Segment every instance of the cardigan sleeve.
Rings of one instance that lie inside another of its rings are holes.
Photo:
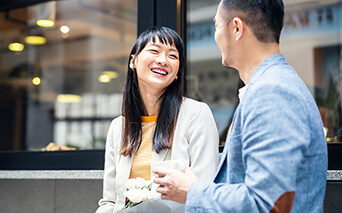
[[[217,129],[216,124],[211,111],[208,105],[200,101],[199,105],[199,109],[194,113],[190,119],[188,136],[189,148],[190,166],[200,180],[212,180],[216,172],[219,159],[219,151],[218,147],[219,141],[219,137]],[[192,110],[194,111],[194,107]]]
[[[114,133],[116,120],[117,119],[113,120],[109,128],[106,141],[105,158],[105,162],[103,186],[103,195],[102,199],[99,200],[98,205],[99,203],[99,207],[96,212],[97,213],[111,213],[113,212],[115,208],[116,192],[116,173],[115,154],[116,154],[114,150]]]

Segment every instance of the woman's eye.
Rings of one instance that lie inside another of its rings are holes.
[[[150,52],[155,54],[159,52],[158,51],[153,49],[151,49]]]
[[[178,56],[174,55],[170,55],[170,57],[174,59],[178,59]]]

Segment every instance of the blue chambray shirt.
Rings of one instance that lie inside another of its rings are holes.
[[[232,124],[220,162],[216,176],[213,182],[196,181],[191,186],[187,195],[186,212],[290,212],[310,213],[323,212],[323,204],[326,184],[327,164],[327,147],[320,115],[316,104],[309,90],[293,68],[286,62],[282,54],[275,54],[262,62],[250,79],[248,85],[245,89],[242,99],[235,112]]]

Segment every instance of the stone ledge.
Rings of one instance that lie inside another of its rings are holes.
[[[342,170],[328,170],[327,175],[327,181],[342,181]]]
[[[103,178],[103,170],[0,170],[0,179],[84,179],[84,180],[88,179],[93,180],[93,179],[102,180]],[[327,175],[327,181],[342,181],[342,170],[328,170]]]
[[[89,180],[99,179],[99,180],[103,179],[103,170],[0,170],[0,179],[91,179]]]

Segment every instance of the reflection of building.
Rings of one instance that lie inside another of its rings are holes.
[[[316,99],[322,113],[323,121],[328,130],[328,137],[334,137],[340,128],[341,122],[341,105],[339,101],[334,107],[325,108],[325,105],[330,102],[336,102],[339,97],[341,92],[339,79],[341,70],[340,60],[341,24],[342,5],[341,1],[318,1],[314,2],[310,1],[285,1],[285,15],[283,32],[282,32],[280,45],[281,51],[291,66],[293,66],[304,81]],[[188,52],[188,72],[199,79],[198,88],[194,88],[193,84],[190,80],[189,87],[193,93],[188,94],[195,98],[197,94],[201,94],[201,99],[210,104],[214,114],[221,117],[226,121],[229,117],[229,107],[233,108],[236,100],[233,98],[238,86],[238,78],[237,73],[225,70],[220,64],[221,56],[214,39],[215,28],[212,21],[216,11],[215,2],[204,7],[196,6],[196,4],[201,5],[198,1],[193,7],[196,9],[191,10],[191,5],[188,14],[187,42]],[[227,124],[218,118],[216,123],[221,131]],[[330,88],[332,82],[334,84],[335,98]],[[335,65],[333,70],[327,66],[332,66],[332,59]],[[335,51],[328,52],[327,48],[335,48]],[[203,16],[203,8],[207,8],[207,13]],[[209,81],[219,75],[219,80]],[[333,78],[330,84],[329,75]],[[224,116],[220,113],[224,108]],[[223,76],[222,72],[227,74],[227,76]],[[221,91],[224,96],[222,98]]]
[[[51,1],[16,0],[5,3],[0,3],[1,22],[0,31],[1,44],[0,71],[0,106],[2,119],[0,119],[0,135],[4,135],[0,150],[36,150],[45,147],[49,142],[53,141],[61,145],[69,145],[84,149],[104,148],[104,143],[108,127],[111,120],[120,114],[121,104],[120,99],[130,50],[139,32],[152,25],[161,24],[171,27],[182,33],[183,28],[177,26],[180,22],[180,8],[185,5],[176,1],[165,1],[161,4],[146,0],[113,1],[109,0],[93,1],[89,0]],[[60,112],[62,106],[67,108],[68,113],[64,114]],[[51,26],[42,25],[37,21],[43,21]]]
[[[287,60],[296,70],[313,94],[320,109],[324,125],[328,130],[328,137],[332,138],[341,134],[339,131],[341,124],[341,101],[339,97],[342,91],[340,88],[340,83],[341,67],[340,63],[341,59],[340,46],[341,42],[342,4],[339,0],[318,4],[308,4],[298,5],[294,4],[287,6],[286,15],[284,22],[284,27],[281,39],[281,52],[285,55]],[[340,139],[334,138],[335,141]]]
[[[237,91],[239,83],[239,77],[236,70],[228,70],[222,67],[221,62],[221,54],[219,49],[214,40],[215,27],[213,21],[219,1],[206,2],[202,1],[192,1],[189,4],[187,16],[188,16],[187,39],[188,63],[188,73],[191,78],[192,79],[186,83],[189,89],[188,96],[199,99],[209,104],[214,115],[219,132],[222,133],[226,127],[235,108],[237,101]]]
[[[214,40],[215,29],[213,22],[219,0],[212,1],[196,0],[185,2],[172,0],[162,3],[147,0],[113,1],[105,0],[97,1],[81,0],[49,2],[41,0],[39,4],[30,0],[23,4],[15,0],[10,4],[0,3],[1,18],[0,37],[2,41],[0,71],[0,104],[1,110],[0,133],[4,136],[0,148],[4,150],[29,150],[40,149],[52,141],[62,145],[72,145],[82,149],[103,148],[107,127],[112,118],[120,114],[120,97],[130,48],[139,32],[151,25],[165,25],[174,28],[186,39],[187,57],[186,95],[208,103],[211,107],[220,132],[226,127],[237,102],[236,95],[239,84],[238,72],[234,70],[227,70],[221,66],[221,54]],[[334,105],[329,104],[340,98],[340,71],[341,15],[342,9],[341,1],[296,1],[286,0],[284,26],[281,38],[281,51],[290,64],[295,68],[315,97],[322,113],[324,123],[328,129],[328,137],[334,137],[340,128],[340,102]],[[44,17],[55,22],[53,27],[38,26],[34,21]],[[45,39],[40,45],[29,43],[26,36],[40,36]],[[72,99],[64,94],[75,95]],[[166,19],[165,10],[170,13]],[[62,109],[67,109],[67,113],[63,113]],[[33,78],[39,82],[32,82]]]
[[[10,132],[4,128],[0,128],[0,133],[8,135],[2,144],[6,144],[7,149],[21,150],[25,149],[32,150],[42,148],[53,140],[63,146],[67,144],[81,148],[103,148],[107,129],[110,121],[121,112],[116,110],[120,106],[121,100],[113,97],[120,97],[128,55],[137,33],[137,1],[79,1],[74,0],[43,3],[26,7],[16,7],[2,12],[0,37],[2,38],[0,80],[0,86],[4,87],[0,95],[0,101],[4,104],[5,100],[1,98],[8,91],[13,91],[10,99],[6,99],[6,104],[1,105],[2,111],[8,111],[16,106],[17,110],[2,114],[6,121],[10,120],[13,127]],[[45,41],[40,44],[31,43],[26,39],[31,35],[39,36]],[[39,20],[48,20],[53,23],[53,27],[44,27],[35,23]],[[23,45],[25,49],[9,49],[9,45],[14,42]],[[61,106],[68,108],[68,113],[61,115]],[[103,141],[101,146],[96,145],[95,141]],[[40,83],[31,82],[34,78],[38,79]],[[6,126],[1,122],[1,126]]]

